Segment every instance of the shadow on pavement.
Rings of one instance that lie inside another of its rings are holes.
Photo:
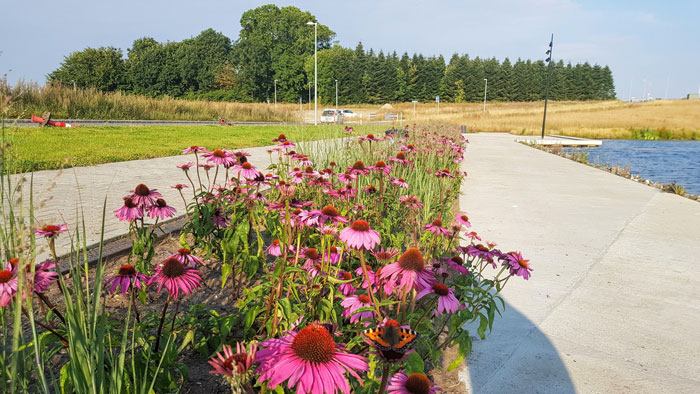
[[[469,393],[478,394],[492,393],[497,394],[511,393],[515,394],[538,393],[572,394],[577,392],[562,358],[568,356],[560,355],[546,335],[531,321],[507,302],[502,318],[496,318],[492,333],[487,333],[486,340],[474,339],[473,353],[468,357],[464,370],[460,374],[460,379],[464,382]],[[467,327],[471,333],[476,333],[477,325]]]

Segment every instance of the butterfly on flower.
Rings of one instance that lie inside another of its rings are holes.
[[[396,320],[388,320],[383,326],[367,329],[362,332],[363,337],[368,344],[377,349],[385,356],[402,356],[410,350],[419,335],[417,332],[408,328],[402,328]]]

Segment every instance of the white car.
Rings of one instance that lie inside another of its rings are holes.
[[[320,122],[323,123],[339,123],[343,121],[343,114],[341,110],[336,111],[335,109],[324,109],[320,118]]]
[[[358,114],[350,110],[346,109],[345,108],[342,112],[344,118],[354,118],[358,116]]]

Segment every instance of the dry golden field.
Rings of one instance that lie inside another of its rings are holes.
[[[700,101],[676,100],[658,100],[645,103],[630,103],[621,101],[549,102],[547,114],[547,133],[594,138],[651,138],[700,139]],[[441,103],[439,115],[435,103],[417,103],[415,120],[413,117],[413,103],[392,104],[393,109],[384,109],[377,105],[348,106],[363,113],[374,112],[378,113],[378,118],[384,119],[384,112],[403,112],[404,121],[412,122],[442,122],[467,126],[470,130],[511,132],[515,134],[540,135],[544,102],[511,103],[507,102],[487,102],[485,114],[483,110],[483,103]]]

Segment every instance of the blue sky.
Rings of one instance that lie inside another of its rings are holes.
[[[676,1],[492,0],[488,1],[422,0],[398,0],[306,1],[275,1],[278,6],[293,5],[310,12],[337,33],[336,40],[343,46],[354,48],[359,40],[368,49],[437,55],[442,54],[448,60],[454,52],[483,57],[543,59],[550,34],[555,33],[554,59],[575,62],[587,61],[610,66],[613,71],[618,98],[641,97],[645,90],[655,97],[679,98],[699,91],[700,81],[700,0]],[[156,0],[86,1],[8,1],[3,7],[3,22],[0,27],[0,75],[6,74],[11,84],[22,78],[44,83],[46,74],[57,68],[66,54],[86,47],[115,46],[126,50],[137,37],[151,36],[160,41],[177,41],[194,36],[209,26],[233,39],[238,37],[240,15],[245,11],[271,1]]]

